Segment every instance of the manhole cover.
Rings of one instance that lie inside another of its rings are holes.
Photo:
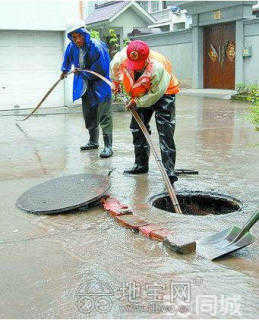
[[[183,214],[190,215],[207,215],[212,214],[216,215],[225,214],[237,211],[241,209],[241,202],[234,198],[229,196],[216,193],[210,193],[195,191],[187,191],[183,192],[180,192],[176,194],[180,206]],[[162,193],[149,198],[153,206],[162,210],[170,212],[175,212],[171,200],[168,195],[168,193]]]
[[[19,208],[28,212],[40,214],[50,214],[63,212],[85,206],[101,198],[110,189],[110,181],[108,176],[88,174],[79,174],[73,175],[65,176],[47,181],[33,187],[27,191],[17,200],[16,205]]]

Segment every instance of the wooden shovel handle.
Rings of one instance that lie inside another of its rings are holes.
[[[259,211],[253,215],[247,222],[246,224],[239,233],[233,241],[231,241],[231,243],[235,242],[241,239],[251,228],[259,219]]]
[[[158,156],[155,148],[150,137],[150,135],[146,127],[138,114],[135,109],[129,109],[131,113],[137,122],[142,131],[146,138],[150,146],[152,152],[154,156],[156,162],[159,168],[161,173],[171,200],[176,212],[182,214],[182,212],[174,190],[171,184],[167,174],[161,160],[160,160]]]
[[[35,107],[31,113],[27,115],[27,116],[23,119],[19,121],[24,121],[31,117],[39,108],[45,100],[58,84],[63,79],[59,78],[47,92],[36,107]],[[82,71],[90,73],[98,77],[105,82],[113,89],[114,87],[113,83],[109,80],[100,74],[96,72],[86,69],[78,69],[78,71]],[[74,72],[72,71],[71,71],[67,73],[66,76]]]
[[[34,114],[45,100],[58,84],[62,79],[60,77],[52,86],[47,92],[36,107],[34,108],[32,112],[23,119],[20,121],[24,121],[26,120]]]

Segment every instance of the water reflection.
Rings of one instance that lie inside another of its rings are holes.
[[[197,119],[198,130],[197,135],[198,140],[197,143],[197,147],[200,151],[204,160],[209,161],[214,161],[214,157],[219,157],[223,161],[228,161],[228,159],[231,155],[231,152],[233,145],[235,122],[235,110],[231,102],[226,102],[223,106],[221,100],[217,106],[217,100],[213,100],[214,107],[210,102],[209,107],[208,106],[209,101],[204,99],[201,102],[199,109],[199,115]]]

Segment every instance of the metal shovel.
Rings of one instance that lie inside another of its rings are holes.
[[[252,216],[245,225],[242,229],[235,226],[198,241],[197,240],[198,246],[197,251],[203,256],[211,260],[213,260],[252,244],[255,240],[255,238],[249,231],[254,224],[258,221],[259,217],[259,212],[258,212]]]

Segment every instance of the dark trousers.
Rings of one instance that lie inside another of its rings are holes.
[[[87,97],[87,93],[82,96],[82,108],[86,129],[90,130],[89,131],[90,136],[92,131],[96,131],[100,125],[102,129],[104,135],[112,134],[113,127],[112,118],[111,100],[93,106],[89,106]]]
[[[155,104],[150,107],[137,108],[136,110],[151,135],[150,127],[149,123],[154,112],[155,115],[156,124],[159,136],[159,140],[162,162],[164,166],[169,177],[174,174],[174,170],[176,157],[176,152],[174,140],[175,120],[175,95],[163,95]],[[148,166],[148,162],[149,158],[150,150],[148,143],[144,135],[138,125],[135,119],[132,117],[130,128],[133,136],[133,140],[135,155],[135,163],[144,166]]]

